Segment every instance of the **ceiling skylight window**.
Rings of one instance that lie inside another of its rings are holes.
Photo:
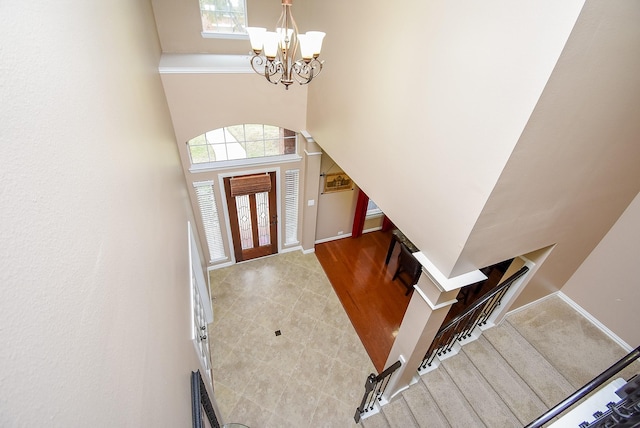
[[[238,161],[250,159],[271,158],[289,155],[296,155],[296,135],[294,131],[274,126],[259,124],[243,124],[216,129],[189,140],[187,144],[192,165],[216,164],[221,162]]]
[[[243,35],[247,34],[246,29],[247,25],[246,16],[246,0],[199,0],[203,32],[203,35],[218,35],[222,36],[237,35]]]

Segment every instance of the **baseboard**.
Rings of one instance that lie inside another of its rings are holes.
[[[607,327],[578,304],[561,291],[555,293],[564,301],[571,306],[578,312],[582,315],[596,327],[618,344],[624,349],[628,352],[631,352],[634,348],[628,344]]]
[[[382,230],[382,227],[380,226],[376,227],[363,230],[362,232],[363,234],[373,232]]]
[[[557,292],[556,293],[552,293],[541,298],[524,305],[508,312],[507,313],[505,317],[517,313],[530,307],[536,304],[555,296]]]
[[[207,271],[209,272],[213,270],[219,269],[231,266],[235,264],[233,261],[228,261],[230,262],[227,262],[210,266],[207,267]]]
[[[584,317],[605,334],[620,346],[627,352],[631,352],[634,348],[628,344],[583,308],[561,291],[557,291],[520,307],[507,313],[507,316],[517,313],[536,304],[555,296],[561,299]]]
[[[310,254],[315,252],[315,248],[310,248],[312,249],[302,250],[303,255],[304,254]]]
[[[298,245],[297,246],[284,248],[280,249],[279,253],[285,253],[292,252],[300,250],[301,251],[303,250],[302,246]]]
[[[319,244],[321,243],[333,241],[335,240],[347,238],[352,236],[351,232],[347,234],[344,234],[335,236],[333,237],[325,238],[318,240],[315,241],[315,244]]]

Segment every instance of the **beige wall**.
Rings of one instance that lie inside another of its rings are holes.
[[[640,48],[640,2],[592,0],[559,3],[550,1],[512,4],[483,4],[434,1],[405,3],[411,14],[361,2],[341,3],[342,14],[334,17],[335,1],[315,3],[313,16],[328,25],[324,51],[325,71],[310,87],[308,127],[324,150],[335,159],[442,271],[452,276],[511,257],[554,246],[551,252],[514,306],[518,306],[561,288],[640,190],[639,160],[640,116],[640,57],[636,54]],[[373,58],[382,51],[386,61],[354,63],[354,58]],[[360,31],[354,35],[349,24],[357,17]],[[358,79],[344,78],[345,63]]]
[[[238,40],[207,38],[202,38],[202,28],[198,1],[152,0],[160,40],[163,52],[170,53],[207,53],[230,54],[247,54],[251,52],[248,36],[244,39]],[[281,0],[247,0],[248,18],[248,25],[274,29],[281,10]],[[293,6],[294,17],[301,32],[305,32],[309,30],[320,30],[321,28],[309,27],[309,21],[305,12],[307,4],[315,0],[296,0]]]
[[[343,235],[350,234],[352,230],[355,208],[357,199],[358,189],[354,184],[354,190],[328,193],[323,193],[324,181],[324,175],[320,180],[320,185],[318,201],[318,215],[316,227],[316,241],[321,240],[325,240]],[[322,174],[339,172],[344,171],[327,154],[322,153],[320,170]]]
[[[325,70],[309,88],[308,128],[322,147],[445,274],[451,273],[473,227],[544,88],[580,11],[583,0],[504,3],[497,1],[478,3],[473,1],[417,0],[404,2],[402,8],[389,8],[386,3],[328,0],[314,3],[311,12],[317,22],[322,22],[327,33],[324,45]],[[358,22],[358,32],[353,31],[353,22]]]
[[[487,203],[479,217],[461,255],[456,267],[464,271],[468,266],[489,264],[496,254],[499,259],[555,244],[554,248],[516,304],[522,304],[560,289],[611,227],[640,190],[640,147],[638,143],[640,136],[640,58],[637,54],[640,48],[640,2],[590,0],[586,4],[558,63],[515,149]]]
[[[8,0],[0,3],[0,82],[0,139],[3,149],[0,159],[0,326],[0,426],[102,427],[191,426],[189,375],[198,364],[190,336],[186,221],[191,217],[186,188],[157,68],[159,50],[150,3],[143,0],[32,2]]]
[[[632,347],[640,345],[640,312],[637,308],[637,304],[640,299],[636,266],[640,249],[640,196],[636,196],[631,204],[603,239],[561,289],[564,293],[619,336],[623,340]]]
[[[173,74],[162,74],[162,80],[174,125],[177,140],[181,146],[192,138],[210,130],[226,126],[248,123],[256,123],[274,125],[297,131],[306,130],[307,87],[293,85],[286,91],[283,86],[270,84],[263,78],[254,74],[218,74],[196,73],[175,73]]]
[[[261,77],[253,74],[183,73],[161,74],[164,89],[169,107],[188,188],[192,198],[194,211],[198,212],[192,183],[197,181],[214,180],[214,190],[220,218],[226,254],[231,256],[223,203],[219,177],[232,173],[240,175],[247,171],[261,171],[267,169],[280,168],[281,178],[280,196],[284,194],[284,172],[289,169],[300,169],[300,189],[304,189],[304,140],[299,136],[298,152],[301,156],[301,161],[266,165],[260,165],[193,173],[189,171],[190,163],[186,142],[190,139],[211,130],[233,125],[248,123],[254,123],[278,126],[299,132],[306,129],[306,113],[307,87],[293,86],[287,91],[280,85],[276,86],[269,84]],[[203,248],[207,248],[204,233],[199,233],[200,241]],[[203,230],[199,213],[196,221],[199,231]],[[284,228],[281,228],[281,242],[284,242]]]
[[[443,272],[450,276],[543,248],[554,248],[516,304],[520,305],[561,288],[638,192],[638,94],[639,3],[620,0],[529,1],[510,4],[493,0],[488,3],[411,0],[394,10],[382,3],[296,0],[295,12],[303,29],[316,28],[327,31],[323,52],[325,70],[309,87],[308,100],[297,105],[308,114],[307,128],[319,145],[354,179]],[[201,41],[197,11],[179,12],[188,7],[169,0],[153,1],[164,50],[168,52],[247,53],[245,46],[231,41]],[[318,206],[318,240],[349,229],[341,215],[338,223],[330,203]],[[175,129],[180,141],[203,131],[208,120],[195,104],[179,113],[189,132]],[[264,4],[250,4],[250,24],[267,25],[277,14]],[[281,90],[256,79],[242,83],[252,93]],[[237,113],[236,107],[217,112],[219,117]],[[340,203],[341,211],[352,213],[349,200]],[[223,78],[223,87],[229,79],[249,79],[250,75]],[[267,12],[263,22],[257,22],[257,15]],[[383,53],[384,61],[372,61]]]
[[[248,38],[239,40],[227,40],[202,37],[202,28],[198,1],[152,0],[158,31],[163,52],[172,53],[209,53],[232,54],[248,54],[251,50]],[[249,12],[249,25],[266,27],[268,24],[274,27],[279,15],[279,8],[277,3],[272,4],[268,1],[260,0],[247,0]],[[260,18],[263,16],[271,17],[271,20]]]

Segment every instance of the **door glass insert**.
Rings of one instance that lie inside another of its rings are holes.
[[[243,195],[241,196],[236,196],[236,201],[238,221],[240,232],[241,247],[243,250],[253,248],[252,222],[250,208],[249,195]]]
[[[266,245],[270,245],[270,229],[269,206],[269,196],[267,192],[264,192],[255,194],[256,200],[256,206],[258,222],[258,229],[259,245],[262,246]]]

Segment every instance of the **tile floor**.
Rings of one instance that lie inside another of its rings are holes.
[[[375,369],[315,255],[295,251],[215,270],[210,273],[214,315],[214,322],[210,327],[210,332],[215,395],[225,422],[242,423],[252,428],[321,427],[339,428],[355,426],[353,416],[364,391],[365,380]]]

